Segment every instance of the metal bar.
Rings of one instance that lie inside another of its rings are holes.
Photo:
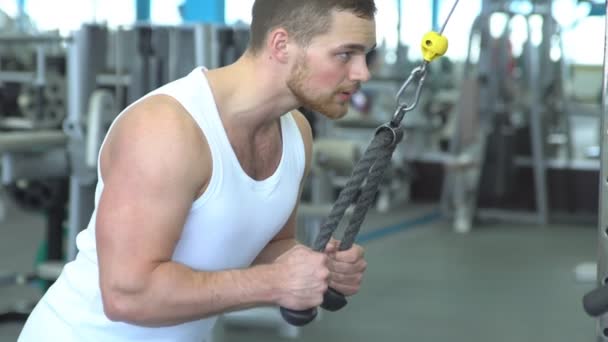
[[[12,44],[31,43],[35,43],[39,44],[46,43],[62,43],[71,41],[71,37],[65,37],[54,35],[35,35],[37,36],[29,35],[1,34],[0,34],[0,43]]]
[[[130,85],[131,80],[131,76],[127,74],[99,74],[95,76],[96,80],[96,84],[102,86],[126,86]]]
[[[107,31],[105,27],[94,25],[84,25],[79,31],[74,34],[75,42],[71,45],[68,56],[68,101],[69,106],[68,115],[64,123],[64,130],[70,137],[68,148],[70,155],[72,167],[70,181],[70,193],[68,207],[68,214],[66,250],[66,261],[71,261],[75,258],[77,251],[75,237],[86,225],[93,211],[94,195],[96,175],[95,170],[86,169],[84,158],[85,134],[84,130],[85,122],[86,105],[95,87],[96,76],[106,65],[106,56],[93,52],[107,49],[106,45],[107,39]]]
[[[46,81],[46,56],[45,49],[44,45],[36,45],[36,56],[35,85],[41,87],[45,85]]]
[[[204,66],[210,69],[215,67],[219,64],[213,55],[217,50],[213,49],[218,47],[213,45],[213,38],[215,31],[211,24],[196,24],[194,27],[194,41],[195,65],[200,66]]]
[[[66,145],[67,140],[67,136],[64,132],[57,130],[47,130],[49,131],[37,130],[39,131],[17,132],[4,132],[0,134],[0,153],[9,152],[25,152],[42,149],[49,149],[56,146]]]
[[[115,77],[117,78],[114,83],[114,89],[116,98],[114,110],[117,114],[124,104],[125,92],[121,87],[122,86],[128,87],[130,84],[130,74],[128,74],[124,71],[126,70],[124,56],[120,50],[123,45],[124,32],[122,27],[118,27],[114,36],[115,40]],[[123,81],[125,83],[119,83],[119,80]]]
[[[10,116],[11,113],[4,113],[10,115],[0,119],[0,130],[28,130],[39,129],[33,121],[24,117],[16,116]]]
[[[5,82],[20,83],[29,84],[33,83],[35,79],[35,75],[33,72],[11,71],[0,71],[0,82]]]
[[[16,285],[26,285],[33,280],[37,279],[34,274],[26,273],[6,272],[0,273],[0,287]]]
[[[576,170],[583,171],[598,171],[600,168],[600,162],[595,159],[582,159],[576,160],[572,159],[553,158],[549,159],[545,159],[544,162],[545,168],[550,169]],[[514,165],[521,167],[533,167],[533,159],[528,157],[514,157]]]
[[[543,108],[541,103],[542,99],[540,92],[540,64],[538,47],[533,46],[533,41],[529,38],[527,44],[529,49],[528,68],[528,79],[531,98],[530,121],[530,135],[532,146],[532,151],[535,191],[536,209],[539,224],[546,224],[548,221],[548,207],[546,178],[546,169],[544,159],[544,149],[542,121],[541,117]]]
[[[69,182],[69,190],[68,213],[69,213],[68,220],[68,226],[66,240],[66,261],[69,262],[75,260],[77,253],[76,237],[82,227],[77,226],[82,221],[80,204],[82,203],[82,193],[79,180],[77,176],[71,176]]]
[[[55,178],[59,177],[64,178],[69,174],[68,157],[64,147],[56,147],[58,148],[42,152],[34,152],[3,153],[1,166],[2,172],[2,184],[8,184],[13,183],[19,179],[42,179]]]
[[[116,106],[114,102],[114,97],[110,90],[99,89],[94,91],[89,102],[89,106],[87,122],[87,135],[85,141],[85,163],[87,167],[94,169],[97,167],[98,156],[101,146],[101,144],[106,132],[106,127],[111,121],[114,115],[113,111]]]
[[[169,81],[176,80],[179,76],[178,69],[179,61],[179,57],[180,53],[178,52],[181,45],[181,39],[180,30],[175,28],[169,31],[169,36],[168,47],[169,51],[168,56],[168,77]]]
[[[84,40],[84,34],[82,30],[75,33],[74,41],[75,42],[68,47],[67,56],[67,71],[68,87],[67,91],[68,109],[66,123],[67,127],[73,122],[74,125],[78,123],[80,115],[84,109],[83,99],[84,95],[83,86],[80,75],[84,71],[85,67],[82,60],[84,58],[81,46],[81,41]]]
[[[210,65],[207,66],[210,68],[217,68],[222,66],[221,63],[222,63],[219,51],[223,50],[222,49],[221,43],[219,39],[219,32],[220,28],[216,25],[209,25],[208,38],[209,45],[207,46],[209,50],[207,53],[209,57],[209,61]]]
[[[608,208],[605,207],[608,202],[608,181],[607,177],[608,167],[608,159],[606,147],[608,143],[608,44],[608,9],[605,9],[606,18],[605,23],[603,79],[602,86],[602,115],[600,120],[601,132],[600,154],[599,193],[598,241],[598,270],[597,274],[598,280],[598,285],[606,284],[606,280],[608,276],[608,267],[607,263],[608,259]],[[608,315],[605,314],[598,319],[599,329],[596,329],[600,335],[597,341],[608,342]]]

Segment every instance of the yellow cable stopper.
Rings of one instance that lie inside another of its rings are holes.
[[[448,48],[448,42],[447,38],[434,31],[430,31],[424,35],[421,43],[422,53],[423,57],[425,61],[430,62],[436,58],[444,55]]]

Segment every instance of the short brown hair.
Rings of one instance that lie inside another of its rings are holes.
[[[329,31],[332,10],[351,12],[362,18],[373,19],[377,10],[373,0],[255,0],[252,10],[252,19],[250,31],[249,51],[254,54],[260,51],[264,44],[268,33],[278,27],[284,27],[299,45],[306,46],[315,36]]]

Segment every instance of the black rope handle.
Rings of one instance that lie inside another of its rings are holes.
[[[395,127],[388,125],[384,125],[377,130],[375,136],[362,157],[355,166],[351,176],[345,187],[341,191],[328,216],[323,223],[313,246],[313,250],[322,252],[343,218],[347,209],[356,201],[354,213],[350,219],[339,247],[341,251],[351,249],[367,212],[373,203],[375,195],[384,174],[390,163],[392,155],[397,145],[403,138],[403,130],[401,126]],[[302,310],[293,310],[281,307],[280,311],[283,318],[289,323],[296,326],[306,325],[316,317],[319,309],[313,308]],[[330,287],[325,294],[321,306],[325,310],[333,312],[342,309],[347,303],[346,296]],[[360,189],[361,193],[357,198]]]

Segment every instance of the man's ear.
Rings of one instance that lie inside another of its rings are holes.
[[[267,47],[271,57],[281,63],[288,63],[289,52],[288,43],[289,36],[286,30],[282,28],[276,28],[270,32],[267,41]]]

